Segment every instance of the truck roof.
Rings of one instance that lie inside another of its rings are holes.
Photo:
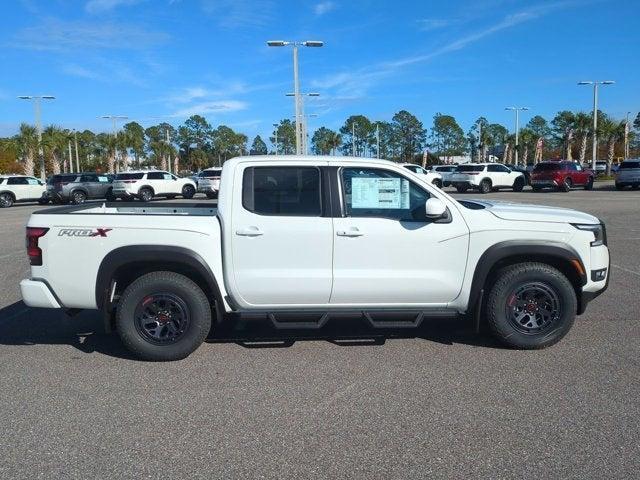
[[[223,166],[233,167],[237,164],[244,161],[259,162],[307,162],[315,164],[323,162],[330,162],[342,163],[346,162],[361,163],[363,162],[384,165],[390,165],[399,166],[403,164],[387,160],[364,157],[338,156],[304,155],[254,155],[250,156],[235,157],[226,161]]]

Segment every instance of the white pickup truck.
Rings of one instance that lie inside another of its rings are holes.
[[[217,209],[208,204],[160,203],[141,206],[95,203],[35,211],[27,225],[27,246],[32,275],[20,283],[24,303],[33,307],[102,310],[105,315],[107,329],[115,326],[126,346],[138,356],[152,360],[174,360],[186,357],[204,341],[213,323],[233,312],[237,315],[262,313],[279,328],[321,327],[330,316],[357,311],[374,327],[411,327],[430,317],[454,317],[465,313],[479,325],[484,322],[502,343],[515,348],[541,348],[559,341],[572,326],[575,316],[584,312],[587,303],[606,289],[610,270],[605,226],[593,216],[573,210],[487,201],[458,201],[395,162],[362,158],[283,156],[254,156],[230,159],[224,165]]]

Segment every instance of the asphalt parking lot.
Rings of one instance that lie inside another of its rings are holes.
[[[0,211],[0,262],[3,281],[0,290],[0,478],[544,478],[637,478],[640,465],[640,319],[640,191],[617,192],[608,184],[597,184],[595,191],[492,193],[491,198],[575,208],[597,215],[606,223],[612,258],[612,278],[607,293],[595,300],[561,343],[543,351],[504,350],[486,336],[476,336],[463,322],[433,321],[414,331],[377,333],[355,318],[331,323],[320,332],[276,332],[258,318],[224,326],[204,345],[185,361],[161,364],[136,361],[121,347],[118,337],[104,335],[98,312],[84,312],[71,319],[59,312],[26,308],[20,301],[18,282],[29,274],[24,247],[24,225],[30,213],[42,206],[22,205]],[[473,198],[480,194],[468,193],[456,197]]]

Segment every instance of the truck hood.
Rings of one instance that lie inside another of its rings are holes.
[[[556,207],[517,203],[505,201],[487,200],[469,200],[483,206],[491,213],[497,217],[506,220],[563,223],[599,224],[600,220],[595,216],[582,212],[576,210]]]

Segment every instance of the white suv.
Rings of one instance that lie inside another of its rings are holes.
[[[220,188],[220,184],[222,168],[218,167],[216,168],[210,168],[199,172],[195,178],[197,183],[197,191],[200,193],[204,193],[210,199],[217,198]]]
[[[635,190],[640,187],[640,159],[634,159],[632,160],[626,160],[621,163],[615,175],[615,185],[616,189],[621,190],[628,186]]]
[[[416,174],[424,177],[426,181],[434,185],[439,188],[442,188],[443,185],[442,176],[440,173],[426,170],[419,165],[410,163],[405,163],[400,165],[405,168]]]
[[[21,175],[4,175],[0,177],[0,208],[11,207],[15,202],[30,201],[38,201],[44,203],[43,194],[47,188],[43,182],[33,177]]]
[[[457,169],[457,165],[434,165],[431,167],[431,171],[440,174],[442,178],[442,182],[444,187],[450,186],[451,182],[451,178]]]
[[[179,195],[186,199],[190,199],[196,194],[196,184],[190,179],[178,177],[165,171],[130,171],[117,174],[113,182],[112,192],[114,197],[129,200],[136,198],[146,202],[157,196],[169,198],[173,198]]]
[[[524,175],[520,172],[514,171],[503,165],[498,163],[469,163],[458,166],[455,172],[451,177],[451,185],[455,187],[461,193],[471,189],[475,189],[484,194],[503,188],[511,188],[517,192],[522,191],[526,183]]]

